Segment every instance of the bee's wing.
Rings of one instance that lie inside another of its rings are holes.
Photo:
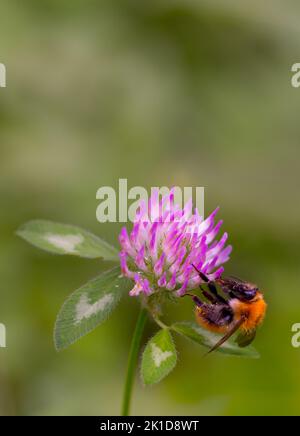
[[[237,338],[236,341],[239,347],[243,348],[246,347],[252,343],[252,342],[255,338],[256,334],[256,330],[255,329],[251,331],[246,333],[240,333]]]
[[[224,344],[240,327],[244,321],[245,320],[243,317],[241,318],[233,324],[232,328],[226,333],[226,335],[219,340],[205,355],[212,353],[214,351]]]

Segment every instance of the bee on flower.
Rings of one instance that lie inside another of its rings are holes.
[[[121,247],[120,256],[122,274],[134,281],[134,286],[130,292],[130,296],[137,296],[141,294],[146,298],[166,291],[178,297],[191,296],[196,306],[195,312],[198,324],[210,331],[225,334],[222,338],[210,351],[214,350],[223,344],[232,335],[240,329],[242,333],[239,339],[239,346],[246,346],[254,339],[256,330],[263,319],[267,308],[262,294],[255,285],[236,279],[222,277],[224,270],[223,265],[228,261],[232,249],[231,245],[226,245],[228,237],[226,231],[218,240],[217,236],[224,221],[215,221],[219,207],[215,210],[205,219],[200,216],[197,209],[193,210],[191,200],[181,209],[174,201],[174,190],[160,200],[158,189],[153,194],[147,203],[142,200],[137,211],[132,230],[129,235],[125,227],[121,231],[119,238]],[[202,293],[202,299],[189,291],[199,289]],[[224,296],[218,292],[218,285]]]

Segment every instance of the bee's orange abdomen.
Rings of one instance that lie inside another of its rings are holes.
[[[255,299],[250,302],[244,302],[238,299],[231,300],[230,304],[234,312],[236,321],[242,317],[246,317],[245,322],[241,325],[241,329],[245,331],[250,331],[256,329],[263,320],[266,312],[267,305],[261,293],[257,293]]]
[[[197,322],[200,326],[205,328],[205,329],[215,333],[220,333],[218,334],[226,333],[228,330],[229,325],[223,325],[221,326],[214,323],[208,321],[202,308],[197,306],[195,311],[196,319]]]

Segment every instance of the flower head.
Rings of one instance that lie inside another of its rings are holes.
[[[172,291],[178,296],[184,295],[186,291],[196,288],[202,282],[195,268],[207,275],[209,279],[214,280],[222,275],[224,269],[222,265],[227,261],[232,250],[231,246],[225,246],[228,236],[226,232],[219,240],[215,240],[222,224],[221,220],[215,224],[215,217],[219,209],[218,208],[205,220],[200,216],[196,208],[193,215],[192,201],[188,202],[183,209],[174,203],[174,190],[172,189],[168,195],[159,201],[159,191],[155,190],[148,203],[142,200],[137,211],[132,231],[129,236],[125,227],[121,231],[119,237],[121,248],[120,255],[121,267],[123,275],[134,280],[135,284],[130,292],[130,296],[136,296],[142,293],[147,296],[164,289]]]

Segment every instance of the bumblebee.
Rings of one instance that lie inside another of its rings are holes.
[[[250,282],[246,282],[235,277],[219,278],[214,281],[210,281],[208,277],[200,271],[193,265],[202,280],[207,286],[208,291],[204,289],[202,284],[200,287],[202,294],[207,301],[202,301],[198,296],[191,294],[185,294],[192,297],[196,305],[195,312],[197,323],[208,330],[216,333],[223,334],[223,337],[210,349],[208,353],[213,352],[227,341],[235,332],[240,331],[237,342],[240,347],[244,347],[250,344],[254,339],[256,335],[256,329],[262,322],[264,318],[267,306],[263,296],[258,287]],[[219,286],[225,298],[217,291]]]

